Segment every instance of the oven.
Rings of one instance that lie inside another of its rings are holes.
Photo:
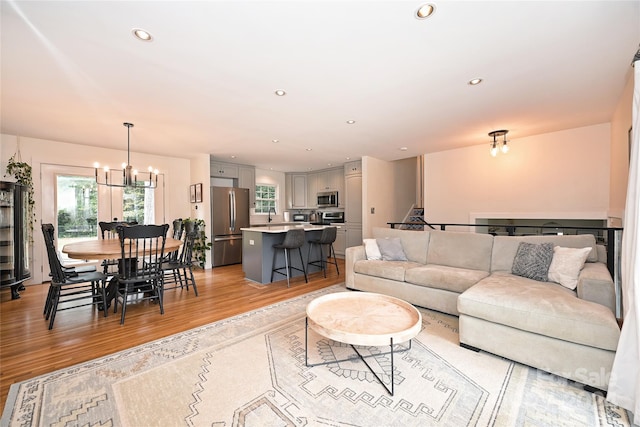
[[[319,208],[338,207],[338,191],[328,191],[324,192],[317,192],[317,207]]]

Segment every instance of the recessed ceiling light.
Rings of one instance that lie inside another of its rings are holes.
[[[352,159],[349,157],[344,158],[347,160],[348,160]]]
[[[406,147],[400,147],[399,149],[402,151],[406,151],[409,149]]]
[[[277,96],[282,96],[286,95],[286,92],[283,90],[276,90],[275,93]]]
[[[277,143],[280,141],[277,139],[273,139],[272,141],[273,143]]]
[[[435,11],[435,5],[431,4],[425,4],[421,6],[420,6],[415,13],[415,15],[417,19],[425,19],[431,16],[432,16]]]
[[[132,32],[134,36],[138,39],[142,41],[152,41],[153,37],[150,33],[145,30],[141,29],[133,29]]]
[[[306,151],[312,151],[312,148],[306,148]]]
[[[231,155],[231,158],[234,159],[237,157],[235,155]]]
[[[478,78],[474,78],[468,82],[469,85],[474,86],[480,84],[483,80],[484,79]]]
[[[346,123],[349,124],[354,124],[355,122],[355,120],[347,120]]]

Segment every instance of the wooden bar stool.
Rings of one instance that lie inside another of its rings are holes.
[[[274,252],[273,255],[271,282],[273,282],[274,273],[286,275],[288,288],[290,285],[291,270],[296,270],[304,273],[305,283],[308,283],[307,275],[303,258],[302,257],[301,247],[303,246],[305,240],[304,235],[304,230],[300,229],[291,229],[286,232],[284,240],[282,243],[273,245]],[[290,249],[296,249],[297,247],[300,257],[302,269],[292,266],[291,263]],[[276,259],[279,249],[284,249],[285,266],[276,268]],[[285,270],[285,273],[284,273],[280,270]]]
[[[320,238],[308,241],[309,245],[308,254],[308,261],[307,265],[314,265],[322,268],[325,279],[326,277],[327,264],[334,264],[338,275],[339,275],[339,270],[333,245],[336,239],[337,231],[337,227],[328,227],[323,229]],[[311,250],[314,245],[318,245],[320,249],[320,259],[315,261],[310,261]],[[323,247],[326,245],[330,246],[329,247],[328,257],[325,257]],[[334,261],[328,261],[328,258],[332,258]]]

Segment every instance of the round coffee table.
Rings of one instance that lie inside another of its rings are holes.
[[[355,359],[353,358],[309,365],[307,355],[308,327],[327,338],[350,345],[359,357],[387,390],[392,396],[394,391],[394,384],[393,380],[394,368],[393,361],[394,345],[398,343],[409,342],[409,346],[399,351],[405,351],[410,349],[412,339],[420,332],[422,325],[421,313],[412,305],[400,299],[385,295],[366,292],[342,292],[319,297],[309,303],[306,310],[305,341],[305,361],[307,366],[315,366],[341,362]],[[386,346],[390,346],[391,364],[391,388],[389,388],[373,370],[365,359],[371,356],[362,356],[355,346]]]

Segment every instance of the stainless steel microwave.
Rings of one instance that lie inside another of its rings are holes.
[[[327,191],[325,192],[317,192],[317,207],[321,208],[332,207],[338,207],[338,191]]]

